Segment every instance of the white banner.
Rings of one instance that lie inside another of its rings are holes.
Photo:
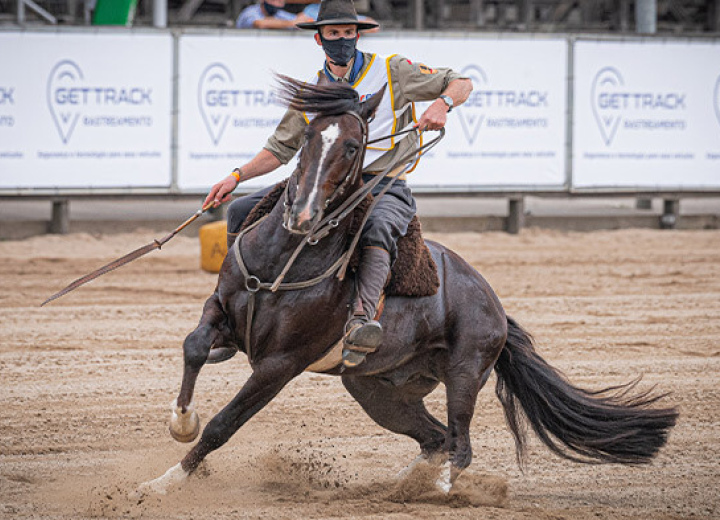
[[[211,185],[228,175],[232,169],[245,163],[261,150],[284,114],[285,108],[275,102],[276,83],[273,77],[274,72],[308,81],[322,66],[324,55],[312,38],[312,32],[303,37],[250,35],[224,37],[210,36],[181,36],[179,47],[179,127],[178,150],[178,185],[183,190],[207,190]],[[242,185],[244,189],[266,186],[288,176],[296,164],[294,160],[270,175],[248,181]]]
[[[449,67],[473,80],[474,90],[467,102],[448,115],[445,138],[430,154],[422,159],[419,166],[408,178],[412,187],[489,188],[561,188],[566,182],[565,163],[567,84],[567,43],[563,40],[504,40],[433,38],[395,38],[373,37],[360,40],[359,48],[386,55],[399,54],[414,62],[419,61],[432,68]],[[426,106],[418,105],[418,118]]]
[[[171,159],[176,156],[178,188],[187,191],[203,191],[258,153],[286,110],[275,102],[273,71],[307,80],[322,67],[324,55],[310,33],[189,35],[179,36],[178,121],[178,149],[171,150],[173,98],[173,48],[170,34],[129,33],[0,32],[0,75],[0,189],[51,188],[171,188]],[[720,43],[598,42],[579,41],[574,45],[573,188],[704,189],[720,188]],[[563,39],[406,38],[381,35],[362,36],[358,48],[388,56],[397,53],[433,68],[450,67],[472,79],[475,89],[468,101],[449,115],[446,137],[408,178],[412,187],[429,189],[562,189],[566,187],[567,42]],[[248,182],[244,188],[259,188],[290,174],[295,160],[274,174]]]
[[[0,82],[0,188],[170,187],[171,179],[172,41],[171,35],[34,33],[0,33]]]
[[[703,43],[576,42],[574,56],[574,99],[573,186],[579,188],[703,188],[720,186],[720,44]]]
[[[359,48],[385,55],[398,53],[433,67],[448,66],[470,77],[476,88],[468,102],[450,114],[445,138],[409,177],[412,186],[475,187],[562,187],[565,182],[566,43],[562,40],[508,41],[367,37],[360,39]],[[274,103],[273,70],[299,79],[310,79],[323,65],[324,55],[310,33],[294,36],[184,36],[180,38],[179,187],[188,190],[204,190],[255,155],[263,147],[285,110]],[[272,175],[248,181],[243,187],[261,187],[290,174],[293,162]]]

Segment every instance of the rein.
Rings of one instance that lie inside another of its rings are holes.
[[[247,320],[245,334],[245,346],[248,359],[252,361],[251,348],[251,336],[254,314],[256,293],[263,289],[272,292],[304,289],[311,287],[336,274],[339,280],[343,280],[350,260],[359,240],[363,228],[375,206],[399,177],[407,171],[420,155],[435,146],[445,136],[445,130],[440,128],[440,134],[430,141],[407,153],[387,167],[373,179],[348,197],[340,206],[318,221],[298,245],[283,269],[274,282],[264,282],[249,272],[243,260],[240,248],[242,237],[266,219],[267,215],[241,232],[237,237],[232,248],[238,266],[245,279],[245,287],[248,293]],[[283,282],[284,278],[299,255],[306,245],[316,245],[353,212],[366,197],[387,175],[401,164],[406,165],[395,174],[370,205],[348,249],[322,274],[314,278],[298,282]],[[368,140],[367,122],[355,112],[347,112],[356,118],[361,126],[363,134],[362,153],[358,154],[350,172],[342,183],[325,202],[325,209],[342,193],[350,181],[361,173],[366,147],[370,144],[415,131],[416,128],[407,129],[376,139]],[[284,192],[284,211],[283,226],[286,230],[290,207],[289,196],[289,179]]]

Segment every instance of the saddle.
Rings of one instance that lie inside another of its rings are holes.
[[[439,280],[436,265],[422,236],[420,220],[415,215],[409,225],[407,234],[398,240],[396,260],[392,267],[390,278],[385,288],[385,296],[421,297],[434,295],[439,287]],[[243,223],[241,231],[248,227],[270,212],[282,196],[287,183],[287,179],[277,184],[253,209]],[[372,196],[368,195],[365,200],[361,202],[350,217],[352,221],[348,238],[348,245],[355,234],[361,231],[359,228],[365,213],[372,202]],[[359,250],[355,249],[349,264],[350,268],[355,270],[359,264]]]

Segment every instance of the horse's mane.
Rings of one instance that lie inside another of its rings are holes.
[[[358,111],[360,103],[358,94],[349,84],[336,82],[316,84],[312,84],[297,80],[277,73],[276,78],[279,84],[278,95],[279,99],[293,109],[303,112],[307,112],[319,115],[336,115],[350,111]]]

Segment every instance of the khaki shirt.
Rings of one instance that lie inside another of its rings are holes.
[[[413,102],[432,101],[438,98],[445,90],[450,82],[456,79],[468,79],[448,68],[432,69],[420,63],[414,63],[398,54],[390,58],[389,65],[392,81],[392,89],[396,112],[401,111],[404,106]],[[274,133],[268,140],[264,148],[274,155],[281,163],[286,164],[291,160],[304,143],[304,133],[307,123],[301,112],[290,108],[286,112]],[[417,140],[417,134],[413,132],[401,140],[390,150],[364,169],[362,173],[380,173],[395,160],[414,148]],[[401,129],[412,122],[412,115],[409,109],[398,120],[397,128]],[[364,62],[358,77],[362,75],[371,62],[372,53],[363,53]],[[352,70],[351,62],[344,81],[347,80]]]

